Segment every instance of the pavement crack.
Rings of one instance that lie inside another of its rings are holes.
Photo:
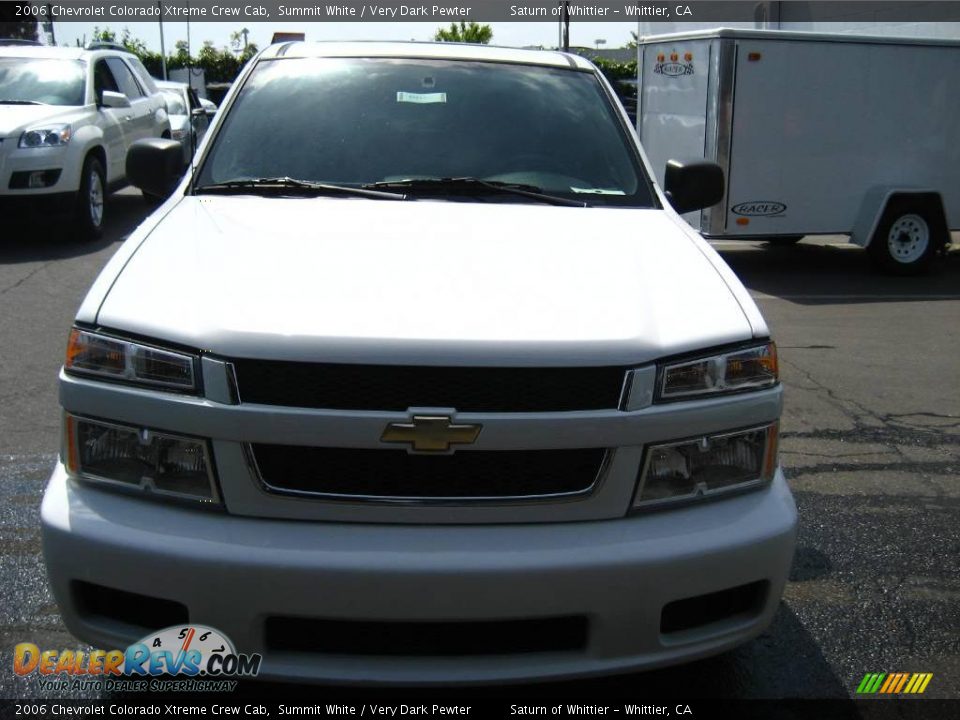
[[[790,366],[803,376],[813,387],[812,389],[824,394],[838,410],[854,423],[855,427],[863,426],[862,418],[867,417],[883,424],[884,419],[856,401],[838,396],[834,390],[817,379],[808,371],[795,362],[781,358],[781,362]]]
[[[824,452],[813,452],[793,450],[780,450],[780,455],[793,455],[826,458],[842,458],[865,457],[874,457],[878,455],[893,454],[895,451],[889,450],[874,452],[846,453],[840,454]]]
[[[42,264],[11,285],[1,290],[0,291],[0,296],[4,295],[13,290],[19,287],[29,280],[38,273],[46,268],[55,261],[49,261]]]
[[[891,470],[891,464],[879,462],[865,463],[848,463],[827,462],[814,465],[788,468],[788,474],[790,478],[797,478],[807,475],[835,472],[846,472],[885,471]],[[957,462],[948,460],[941,462],[907,462],[902,464],[908,465],[911,471],[930,475],[954,478],[957,471]],[[931,484],[930,487],[938,497],[943,494],[942,489]]]

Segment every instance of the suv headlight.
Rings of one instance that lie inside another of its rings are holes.
[[[642,508],[698,499],[762,486],[772,482],[777,465],[778,422],[765,426],[648,447],[644,464],[639,477],[633,508]]]
[[[68,373],[88,376],[149,387],[195,393],[198,389],[197,357],[184,353],[162,349],[135,342],[80,329],[74,327],[70,333],[64,370]]]
[[[770,341],[761,345],[726,352],[696,359],[662,365],[658,378],[656,400],[690,399],[697,396],[706,396],[772,387],[779,381],[778,363],[775,343]]]
[[[67,413],[65,417],[64,448],[64,462],[69,474],[91,482],[127,488],[145,493],[212,503],[219,503],[208,442],[203,439],[78,417]]]
[[[72,135],[72,127],[68,124],[55,124],[30,129],[22,133],[19,142],[19,148],[29,148],[52,147],[63,146],[69,143]]]

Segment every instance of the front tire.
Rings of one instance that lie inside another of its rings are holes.
[[[914,204],[892,203],[887,209],[871,240],[868,250],[872,259],[878,267],[889,273],[899,275],[916,275],[927,271],[937,251],[937,240],[935,236],[933,218],[927,208]]]
[[[93,240],[101,237],[103,230],[105,202],[106,194],[105,173],[102,165],[96,157],[91,155],[86,158],[82,170],[80,188],[78,193],[74,215],[74,219],[79,236],[85,240]]]

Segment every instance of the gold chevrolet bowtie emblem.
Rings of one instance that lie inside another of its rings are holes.
[[[385,429],[381,437],[381,442],[394,443],[410,443],[414,452],[448,452],[453,444],[471,444],[475,442],[482,428],[481,424],[453,424],[448,416],[414,416],[410,423],[390,423]]]

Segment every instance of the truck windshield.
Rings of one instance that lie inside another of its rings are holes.
[[[246,81],[213,142],[196,184],[202,186],[251,178],[289,177],[309,181],[351,186],[458,178],[515,184],[591,205],[649,207],[654,204],[650,185],[623,126],[597,78],[589,72],[539,66],[432,59],[283,58],[261,62]],[[523,202],[530,200],[518,194],[479,192],[484,201]],[[433,196],[442,195],[444,186],[407,183],[409,193],[424,188]],[[464,200],[463,183],[456,186],[456,199]]]
[[[85,65],[82,61],[4,57],[0,59],[0,104],[41,104],[67,106],[80,106],[85,104],[85,88],[84,77]]]

